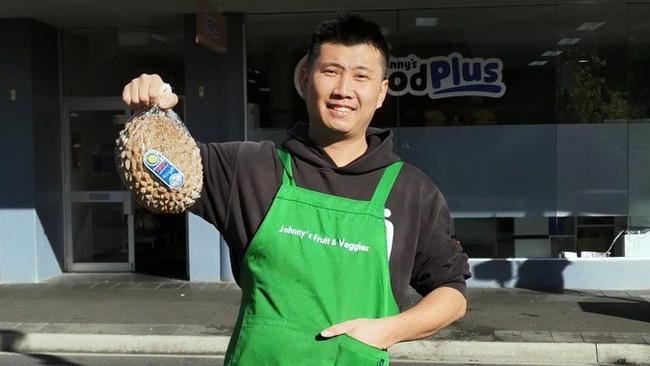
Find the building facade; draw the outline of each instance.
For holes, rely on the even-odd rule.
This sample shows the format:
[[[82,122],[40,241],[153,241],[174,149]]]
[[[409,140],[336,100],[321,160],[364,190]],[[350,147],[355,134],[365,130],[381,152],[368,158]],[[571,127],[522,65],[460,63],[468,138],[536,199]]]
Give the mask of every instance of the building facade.
[[[232,281],[226,244],[213,227],[193,215],[154,215],[138,207],[120,185],[113,159],[114,139],[131,112],[120,103],[122,86],[141,73],[159,73],[182,97],[177,110],[197,141],[264,140],[282,141],[286,127],[308,118],[295,84],[296,72],[306,53],[311,30],[320,19],[337,10],[349,10],[379,23],[390,45],[389,94],[372,125],[394,130],[396,152],[430,176],[447,198],[456,235],[471,258],[471,286],[596,289],[650,289],[650,147],[650,21],[650,1],[512,1],[362,2],[352,9],[325,2],[306,5],[294,0],[275,3],[224,1],[206,5],[221,9],[223,15],[207,14],[205,4],[174,1],[138,4],[88,2],[88,9],[78,9],[78,2],[36,10],[24,8],[17,1],[0,12],[0,48],[6,56],[0,63],[0,134],[5,137],[0,156],[5,172],[0,208],[0,283],[36,282],[63,272],[137,271],[200,281]]]

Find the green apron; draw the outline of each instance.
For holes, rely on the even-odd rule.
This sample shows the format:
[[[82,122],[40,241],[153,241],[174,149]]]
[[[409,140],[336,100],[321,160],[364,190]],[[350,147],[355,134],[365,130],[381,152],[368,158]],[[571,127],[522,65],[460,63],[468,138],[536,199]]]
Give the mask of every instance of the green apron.
[[[278,150],[284,170],[282,184],[267,214],[244,256],[241,275],[242,302],[238,320],[225,357],[225,366],[334,366],[388,366],[388,352],[365,344],[346,335],[325,339],[318,334],[333,324],[357,318],[379,318],[397,314],[398,310],[390,285],[384,212],[384,205],[403,163],[398,161],[387,167],[370,201],[355,200],[309,190],[296,186],[292,177],[291,156],[286,151]]]

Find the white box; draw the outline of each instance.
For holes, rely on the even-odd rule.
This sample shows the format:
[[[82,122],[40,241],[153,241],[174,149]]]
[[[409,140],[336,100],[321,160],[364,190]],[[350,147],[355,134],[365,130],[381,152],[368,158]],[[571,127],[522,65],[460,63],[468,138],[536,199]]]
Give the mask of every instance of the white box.
[[[650,257],[650,231],[645,233],[626,233],[624,236],[624,242],[623,255],[626,257]]]

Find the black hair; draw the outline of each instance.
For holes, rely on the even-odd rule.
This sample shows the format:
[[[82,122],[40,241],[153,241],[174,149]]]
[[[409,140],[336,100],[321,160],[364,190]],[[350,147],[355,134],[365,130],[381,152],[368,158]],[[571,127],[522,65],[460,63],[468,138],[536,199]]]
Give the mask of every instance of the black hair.
[[[322,43],[329,43],[350,46],[361,44],[366,44],[374,47],[379,51],[383,59],[384,72],[388,70],[389,54],[389,48],[378,24],[358,16],[343,12],[339,12],[322,20],[316,27],[312,35],[307,60],[307,65],[312,65],[313,61],[318,57]]]

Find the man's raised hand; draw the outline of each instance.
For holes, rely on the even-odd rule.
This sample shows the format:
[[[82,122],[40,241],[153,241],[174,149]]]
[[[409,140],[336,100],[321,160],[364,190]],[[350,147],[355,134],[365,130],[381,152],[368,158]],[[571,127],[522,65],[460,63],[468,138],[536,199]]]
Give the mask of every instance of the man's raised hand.
[[[157,104],[161,109],[169,109],[174,107],[178,101],[178,96],[169,90],[168,84],[165,84],[159,75],[155,74],[143,74],[134,79],[124,87],[122,95],[123,100],[131,109],[138,110],[144,108],[150,107]]]

